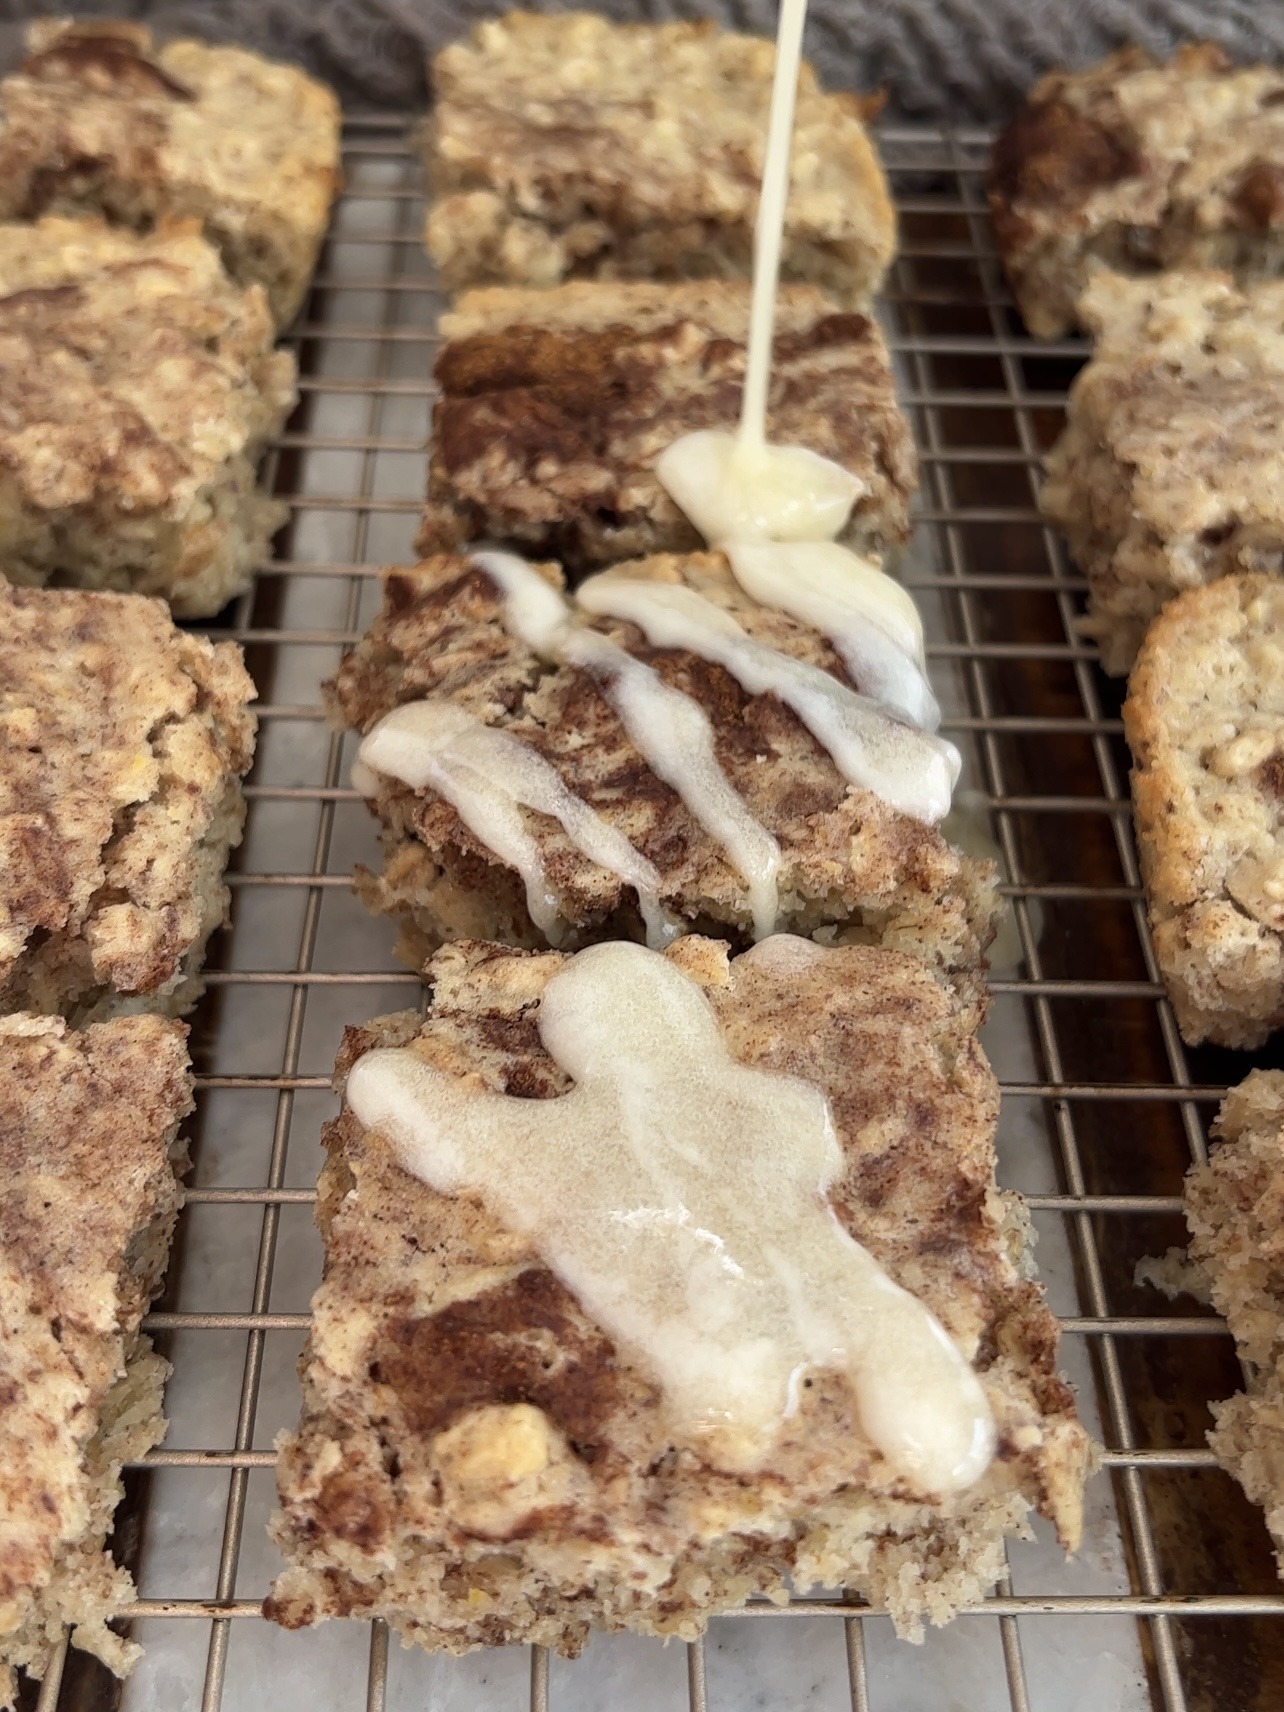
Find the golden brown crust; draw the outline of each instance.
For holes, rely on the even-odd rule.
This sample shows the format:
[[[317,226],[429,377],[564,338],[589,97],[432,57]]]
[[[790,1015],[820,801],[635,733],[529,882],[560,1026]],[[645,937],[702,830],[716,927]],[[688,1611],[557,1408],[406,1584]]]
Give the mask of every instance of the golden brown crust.
[[[707,281],[669,285],[576,282],[548,291],[494,288],[465,294],[441,322],[427,508],[418,545],[422,552],[450,551],[476,541],[508,542],[524,553],[558,559],[571,575],[649,553],[697,551],[702,538],[653,476],[655,460],[678,436],[697,429],[735,429],[743,388],[750,291],[743,285]],[[768,429],[772,441],[805,446],[847,467],[863,484],[842,539],[873,552],[907,539],[908,502],[917,484],[917,461],[908,425],[898,409],[887,350],[876,324],[864,315],[841,312],[833,299],[809,286],[784,287],[778,301]]]
[[[569,667],[548,665],[504,629],[500,590],[467,558],[443,556],[386,575],[383,609],[326,692],[341,723],[364,734],[392,707],[427,696],[455,700],[478,718],[514,733],[549,759],[571,789],[632,842],[661,872],[665,904],[691,929],[720,931],[743,943],[751,926],[746,884],[674,792],[650,771],[591,677]],[[993,868],[954,852],[939,833],[845,782],[829,755],[776,697],[750,697],[724,669],[685,651],[652,649],[633,626],[602,620],[598,626],[701,705],[713,723],[717,756],[733,786],[782,846],[781,925],[805,934],[840,935],[917,951],[943,969],[977,973],[998,917]],[[359,874],[359,886],[373,907],[410,918],[431,946],[464,934],[535,947],[546,942],[530,920],[516,872],[499,864],[438,795],[383,778],[374,807],[383,825],[384,870],[378,880]],[[601,938],[643,936],[634,893],[609,871],[587,860],[556,822],[526,812],[574,947]],[[721,554],[695,554],[631,562],[629,576],[684,583],[730,611],[752,636],[842,678],[845,671],[827,639],[787,616],[756,605],[743,596]]]
[[[11,1671],[19,1665],[40,1676],[65,1621],[77,1625],[75,1638],[121,1674],[137,1652],[104,1627],[132,1594],[129,1576],[112,1564],[102,1547],[119,1494],[122,1456],[140,1454],[164,1432],[156,1410],[162,1366],[138,1337],[143,1312],[159,1287],[179,1202],[177,1125],[192,1105],[184,1027],[154,1016],[134,1016],[72,1032],[61,1019],[22,1014],[0,1019],[0,1499],[6,1522],[0,1537],[0,1702],[12,1692]]]
[[[1183,1036],[1194,1045],[1205,1039],[1232,1046],[1257,1046],[1284,1020],[1284,581],[1262,576],[1236,576],[1181,595],[1152,624],[1133,670],[1123,721],[1134,759],[1133,798],[1139,849],[1156,952]]]
[[[1263,1507],[1284,1576],[1284,1072],[1254,1070],[1224,1101],[1213,1129],[1216,1144],[1207,1164],[1191,1169],[1185,1187],[1186,1215],[1191,1234],[1190,1253],[1209,1282],[1213,1304],[1225,1316],[1250,1375],[1245,1392],[1213,1408],[1217,1423],[1208,1440],[1226,1469],[1239,1480],[1251,1500]]]
[[[451,291],[490,282],[549,286],[567,277],[636,278],[748,277],[774,58],[774,44],[700,23],[618,24],[588,13],[537,14],[517,11],[478,25],[467,40],[446,48],[433,63],[434,104],[424,143],[435,196],[427,224],[427,245]],[[864,307],[877,289],[895,247],[894,215],[883,172],[862,122],[865,108],[858,96],[822,93],[809,66],[803,65],[797,98],[791,191],[783,255],[783,277],[822,284],[849,306]]]
[[[143,231],[163,217],[198,218],[236,281],[265,287],[279,326],[292,319],[307,288],[339,183],[339,107],[332,91],[294,67],[266,60],[240,49],[175,39],[157,48],[143,26],[47,19],[30,26],[30,56],[20,69],[0,83],[0,219],[32,218],[44,213],[102,214]]]
[[[731,1053],[741,1062],[808,1078],[827,1090],[847,1167],[831,1193],[838,1216],[891,1274],[932,1307],[982,1375],[999,1427],[1001,1453],[975,1489],[943,1504],[900,1483],[866,1441],[844,1380],[817,1373],[758,1476],[730,1478],[668,1438],[652,1381],[611,1345],[523,1240],[505,1231],[473,1200],[441,1196],[397,1167],[387,1143],[346,1112],[330,1127],[318,1208],[327,1258],[303,1365],[304,1409],[299,1431],[281,1440],[276,1538],[292,1562],[269,1598],[267,1614],[293,1628],[335,1614],[385,1615],[403,1636],[446,1651],[527,1638],[577,1652],[589,1623],[693,1637],[710,1614],[792,1575],[800,1588],[818,1580],[862,1591],[910,1631],[925,1616],[941,1622],[999,1573],[1002,1536],[1035,1504],[1075,1543],[1088,1445],[1055,1367],[1057,1331],[1039,1290],[1016,1273],[1007,1233],[1013,1210],[992,1179],[997,1086],[972,1032],[976,1022],[915,958],[855,947],[800,962],[780,940],[729,964],[726,945],[689,937],[665,954],[706,989]],[[434,1067],[525,1098],[555,1098],[569,1083],[538,1041],[538,998],[565,957],[468,942],[446,948],[431,964],[432,1007],[348,1030],[338,1063],[339,1087],[358,1056],[378,1045],[410,1043]],[[510,1449],[537,1436],[546,1460],[526,1477],[513,1470]]]
[[[163,595],[181,616],[210,616],[246,586],[284,512],[256,488],[253,466],[266,440],[278,431],[296,400],[294,358],[272,349],[273,329],[262,289],[235,287],[193,221],[175,224],[143,238],[96,222],[48,217],[32,225],[0,224],[0,360],[5,376],[5,409],[0,422],[0,515],[6,576],[14,583],[41,584],[49,580]]]
[[[125,596],[11,589],[0,584],[0,1010],[21,1008],[81,1014],[99,1004],[109,1010],[124,997],[161,1009],[191,1004],[200,990],[194,979],[206,936],[223,917],[227,898],[220,879],[230,843],[238,842],[243,811],[239,782],[253,755],[254,720],[246,705],[255,695],[237,648],[178,632],[162,603]]]
[[[1136,47],[1125,48],[1084,73],[1052,73],[1041,80],[994,147],[989,184],[990,206],[1007,275],[1030,331],[1039,337],[1057,337],[1077,322],[1076,301],[1094,259],[1129,272],[1176,266],[1230,266],[1247,279],[1284,271],[1284,74],[1266,66],[1235,68],[1214,43],[1186,44],[1164,65]]]

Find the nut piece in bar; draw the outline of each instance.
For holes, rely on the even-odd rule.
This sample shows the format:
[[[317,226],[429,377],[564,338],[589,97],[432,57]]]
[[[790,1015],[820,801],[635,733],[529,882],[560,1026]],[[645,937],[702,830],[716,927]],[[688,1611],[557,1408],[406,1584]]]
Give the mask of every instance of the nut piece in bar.
[[[1170,267],[1219,267],[1250,280],[1284,272],[1284,71],[1264,66],[1236,69],[1214,43],[1182,46],[1166,65],[1136,47],[1126,48],[1084,73],[1052,73],[1042,79],[994,146],[988,193],[1000,255],[1027,327],[1037,337],[1058,337],[1076,324],[1076,303],[1095,259],[1119,271],[1142,273]]]
[[[120,595],[11,589],[0,582],[0,1009],[60,1013],[79,1023],[144,1008],[178,1016],[192,1006],[203,989],[199,973],[207,938],[225,919],[228,897],[222,878],[230,847],[239,843],[245,813],[240,782],[252,759],[255,720],[246,705],[255,695],[236,644],[216,645],[176,629],[162,602]]]
[[[187,1163],[176,1129],[192,1105],[184,1026],[153,1015],[128,1016],[74,1031],[60,1018],[20,1014],[0,1018],[0,1489],[5,1519],[0,1534],[0,1704],[12,1706],[18,1669],[41,1678],[68,1625],[72,1641],[123,1676],[141,1649],[106,1626],[134,1596],[130,1575],[103,1549],[122,1490],[120,1470],[163,1438],[162,1391],[169,1368],[139,1331],[144,1312],[160,1286],[181,1195],[175,1173]]]
[[[751,877],[639,752],[600,680],[587,669],[543,658],[505,626],[505,594],[480,561],[460,556],[441,556],[385,575],[383,608],[326,690],[332,718],[363,736],[396,707],[428,697],[519,741],[652,870],[659,901],[681,931],[715,932],[747,944],[755,922]],[[636,625],[579,612],[591,635],[613,641],[708,718],[716,761],[745,810],[779,846],[777,928],[797,934],[878,943],[917,953],[942,970],[976,979],[999,915],[995,868],[954,850],[937,830],[848,781],[830,753],[777,694],[750,694],[723,664],[684,648],[652,646]],[[381,825],[382,873],[357,872],[358,891],[370,908],[403,921],[399,952],[414,966],[446,939],[483,937],[521,946],[576,948],[600,939],[644,937],[641,893],[614,867],[602,865],[555,815],[516,806],[517,838],[528,840],[556,921],[547,931],[537,926],[520,869],[497,856],[442,794],[378,772],[361,782]],[[617,570],[631,580],[701,596],[754,641],[849,685],[832,641],[801,621],[748,599],[720,553],[632,561]],[[561,577],[550,564],[540,568],[552,599]]]
[[[700,535],[655,477],[655,462],[679,436],[701,429],[734,430],[739,419],[749,316],[749,287],[716,281],[670,285],[576,282],[545,293],[499,287],[466,294],[442,319],[426,510],[418,544],[422,553],[448,551],[476,541],[502,542],[530,555],[558,558],[573,580],[594,568],[655,552],[688,552],[703,546]],[[861,484],[841,539],[859,551],[876,552],[907,540],[908,504],[917,484],[917,460],[909,428],[897,405],[887,349],[875,323],[863,314],[840,311],[832,297],[809,286],[783,287],[779,297],[766,435],[772,443],[804,446],[844,466]]]
[[[1083,630],[1099,640],[1106,671],[1126,673],[1151,619],[1174,594],[1233,572],[1284,570],[1284,488],[1278,450],[1278,424],[1284,416],[1284,279],[1238,288],[1225,271],[1176,271],[1142,280],[1098,272],[1081,299],[1082,316],[1097,340],[1092,359],[1071,386],[1067,427],[1049,454],[1040,505],[1061,528],[1089,583],[1089,614]]]
[[[895,1468],[866,1432],[847,1369],[803,1363],[795,1398],[750,1466],[729,1474],[716,1438],[682,1430],[669,1383],[686,1358],[670,1345],[668,1374],[606,1331],[544,1258],[538,1236],[505,1226],[484,1195],[440,1193],[398,1164],[395,1137],[361,1123],[350,1103],[328,1128],[318,1205],[326,1262],[301,1367],[304,1400],[298,1429],[279,1440],[277,1540],[288,1560],[265,1612],[291,1629],[337,1615],[383,1616],[402,1638],[442,1652],[527,1640],[577,1654],[591,1626],[695,1639],[710,1616],[786,1586],[845,1585],[913,1635],[984,1595],[1003,1570],[1003,1543],[1036,1507],[1075,1549],[1089,1445],[1056,1367],[1057,1328],[1040,1291],[1017,1267],[1029,1227],[1020,1199],[995,1188],[993,1144],[998,1088],[974,1034],[978,1017],[914,958],[865,946],[823,950],[780,935],[731,962],[726,944],[691,936],[663,955],[707,1000],[715,1041],[738,1065],[798,1079],[799,1092],[827,1100],[835,1155],[826,1198],[845,1231],[938,1321],[962,1358],[959,1382],[978,1380],[995,1429],[997,1452],[979,1477],[943,1496]],[[371,1050],[405,1046],[443,1084],[469,1098],[511,1094],[521,1109],[587,1092],[545,1047],[540,1015],[550,983],[606,946],[573,959],[468,941],[442,950],[428,969],[432,1006],[349,1029],[338,1060],[339,1090]],[[609,1296],[613,1266],[631,1267],[629,1238],[599,1241]],[[692,1091],[691,1134],[700,1134],[699,1094]],[[746,1166],[745,1201],[762,1193]]]
[[[1284,1072],[1256,1070],[1228,1093],[1212,1131],[1216,1142],[1207,1164],[1191,1169],[1185,1185],[1185,1211],[1191,1234],[1190,1253],[1209,1282],[1213,1304],[1226,1319],[1249,1374],[1246,1391],[1212,1407],[1216,1423],[1208,1441],[1223,1466],[1239,1481],[1251,1501],[1262,1506],[1284,1576],[1284,1286]]]
[[[1181,1032],[1188,1042],[1255,1048],[1284,1021],[1284,580],[1243,574],[1179,596],[1154,622],[1138,657],[1124,710],[1125,730],[1134,761],[1132,785],[1136,833],[1156,953]]]
[[[272,350],[273,328],[261,287],[236,287],[193,221],[171,224],[143,237],[93,221],[49,216],[31,225],[0,223],[0,362],[5,374],[4,409],[0,417],[0,571],[11,583],[38,586],[49,582],[161,595],[181,617],[210,617],[246,588],[286,513],[259,488],[253,467],[266,441],[279,430],[296,400],[293,356]]]
[[[479,24],[467,40],[448,47],[433,62],[434,105],[424,131],[425,156],[433,194],[426,230],[427,247],[450,291],[492,282],[548,287],[570,276],[616,279],[749,278],[775,53],[770,41],[721,31],[711,23],[618,24],[587,13],[537,14],[519,11]],[[806,62],[800,70],[781,277],[821,285],[849,306],[865,307],[876,291],[895,251],[895,219],[884,174],[863,122],[874,106],[851,94],[823,93]]]
[[[339,182],[339,105],[330,89],[293,66],[272,62],[242,49],[180,39],[156,46],[144,25],[118,21],[45,19],[30,25],[27,60],[0,83],[0,220],[33,219],[43,214],[95,214],[143,232],[167,217],[198,219],[237,284],[263,286],[278,327],[294,319],[313,273]]]

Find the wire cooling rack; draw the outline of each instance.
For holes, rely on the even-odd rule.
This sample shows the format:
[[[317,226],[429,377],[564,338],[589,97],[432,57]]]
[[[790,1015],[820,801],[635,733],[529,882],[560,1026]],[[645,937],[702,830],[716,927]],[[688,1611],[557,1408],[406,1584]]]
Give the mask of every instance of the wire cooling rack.
[[[377,606],[377,566],[408,559],[423,491],[433,326],[441,306],[420,247],[422,188],[403,122],[377,118],[348,127],[347,186],[302,323],[293,331],[304,395],[267,471],[292,518],[252,591],[210,631],[242,642],[260,692],[261,733],[245,838],[232,870],[233,929],[212,947],[209,993],[194,1021],[196,1166],[165,1295],[148,1323],[173,1362],[167,1442],[131,1472],[116,1543],[140,1587],[131,1625],[146,1655],[123,1692],[78,1653],[58,1660],[38,1696],[39,1712],[115,1706],[172,1712],[522,1708],[827,1709],[995,1712],[1264,1712],[1284,1704],[1284,1607],[1261,1521],[1206,1451],[1207,1399],[1230,1395],[1241,1379],[1224,1326],[1188,1297],[1169,1301],[1133,1280],[1137,1262],[1184,1240],[1178,1192],[1215,1102],[1249,1067],[1244,1055],[1184,1052],[1156,975],[1131,837],[1118,694],[1074,629],[1081,585],[1033,505],[1039,457],[1056,433],[1081,346],[1027,339],[1000,284],[982,198],[985,136],[885,129],[880,139],[902,212],[902,250],[886,298],[887,323],[924,464],[918,535],[904,575],[928,615],[933,674],[1008,876],[1016,936],[997,975],[987,1044],[1003,1082],[1000,1177],[1029,1194],[1068,1370],[1105,1451],[1082,1558],[1068,1566],[1046,1536],[1011,1548],[1009,1577],[996,1596],[914,1649],[839,1593],[715,1620],[705,1642],[685,1649],[627,1636],[595,1639],[581,1662],[516,1649],[451,1661],[390,1647],[383,1624],[335,1623],[292,1637],[261,1620],[258,1603],[279,1563],[263,1532],[272,1499],[272,1438],[298,1411],[294,1368],[321,1259],[311,1208],[333,1056],[343,1024],[416,1003],[416,980],[391,962],[389,924],[369,921],[348,889],[353,860],[374,857],[369,818],[347,783],[348,748],[323,725],[318,687]]]

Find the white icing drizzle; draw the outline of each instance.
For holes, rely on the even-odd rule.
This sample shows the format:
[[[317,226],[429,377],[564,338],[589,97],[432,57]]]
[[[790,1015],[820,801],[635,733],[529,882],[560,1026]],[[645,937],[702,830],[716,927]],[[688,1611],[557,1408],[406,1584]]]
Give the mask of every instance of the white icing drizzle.
[[[535,652],[546,658],[556,658],[561,633],[574,620],[571,607],[561,593],[544,580],[526,560],[515,554],[489,550],[471,552],[471,561],[484,571],[500,590],[504,598],[504,627]]]
[[[877,624],[897,649],[921,667],[925,664],[924,635],[920,616],[910,595],[875,563],[833,543],[759,544],[734,542],[725,550],[743,590],[761,604],[777,607],[838,641],[849,626],[861,622]]]
[[[447,704],[420,702],[397,710],[367,736],[359,752],[359,766],[400,778],[416,790],[430,786],[454,808],[468,829],[503,862],[517,871],[524,885],[527,908],[532,920],[552,945],[560,943],[566,930],[555,893],[548,882],[540,846],[525,823],[517,799],[479,771],[450,754],[448,736],[431,729],[438,715],[456,711]],[[417,729],[410,728],[408,715],[417,715]]]
[[[954,746],[912,727],[934,727],[937,709],[921,668],[923,635],[911,600],[881,573],[832,544],[734,545],[728,554],[751,595],[832,634],[856,681],[870,684],[881,701],[855,693],[828,674],[756,641],[728,614],[691,590],[608,575],[590,580],[576,597],[582,609],[635,621],[656,646],[684,648],[724,665],[751,694],[775,694],[798,714],[850,783],[872,791],[894,808],[932,825],[946,814],[961,762]],[[539,654],[592,673],[637,750],[722,849],[747,886],[756,940],[774,932],[779,910],[780,846],[735,790],[717,760],[713,728],[702,708],[601,634],[576,624],[573,605],[517,554],[480,550],[472,558],[503,594],[505,627]],[[430,784],[454,806],[471,830],[524,879],[532,920],[555,944],[565,929],[536,844],[521,818],[520,805],[553,815],[583,852],[636,889],[650,944],[665,944],[670,927],[657,906],[659,876],[651,865],[568,790],[553,769],[518,739],[472,722],[470,731],[444,725],[441,707],[426,702],[422,717],[399,709],[363,743],[352,778],[359,790],[374,795],[369,769],[393,773],[417,789]],[[795,563],[802,569],[792,581],[783,572]],[[888,718],[887,706],[910,719]],[[839,555],[835,577],[827,557]]]
[[[707,541],[828,541],[837,536],[866,484],[840,465],[802,446],[772,446],[721,430],[707,428],[680,437],[660,454],[654,474],[673,500]]]
[[[783,232],[791,180],[790,161],[794,111],[807,0],[781,0],[761,191],[755,227],[754,264],[741,417],[737,434],[705,429],[682,437],[665,451],[655,465],[658,480],[708,542],[719,545],[728,540],[821,541],[836,538],[865,484],[845,467],[803,446],[770,446],[766,439],[766,421]]]
[[[800,1079],[740,1065],[729,1054],[712,1010],[699,986],[664,959],[637,946],[614,942],[583,951],[547,984],[539,1010],[544,1046],[576,1082],[570,1093],[552,1100],[512,1099],[430,1066],[411,1049],[377,1050],[360,1059],[348,1077],[347,1101],[361,1123],[386,1134],[402,1166],[445,1194],[476,1193],[502,1223],[527,1238],[600,1326],[659,1382],[671,1426],[717,1466],[745,1472],[763,1464],[810,1368],[845,1371],[868,1439],[919,1492],[940,1494],[968,1487],[983,1473],[994,1451],[994,1426],[983,1390],[968,1364],[927,1309],[895,1283],[839,1223],[826,1197],[843,1161],[823,1089]],[[748,955],[771,955],[775,939]]]
[[[779,911],[778,876],[782,855],[775,839],[752,814],[727,779],[716,757],[713,727],[699,702],[665,684],[659,674],[595,631],[570,628],[559,641],[559,658],[593,675],[633,743],[653,771],[676,792],[697,822],[721,847],[747,886],[755,940],[774,933]]]
[[[451,703],[421,701],[400,706],[381,719],[362,742],[352,774],[356,783],[357,769],[396,777],[416,790],[429,786],[451,804],[472,833],[522,876],[530,917],[553,945],[559,943],[566,930],[555,893],[548,881],[539,843],[525,825],[519,804],[556,819],[581,853],[635,890],[650,946],[658,948],[670,943],[680,931],[659,903],[662,880],[658,870],[586,803],[569,791],[557,771],[530,746],[509,733],[491,728]]]
[[[726,552],[738,582],[753,599],[792,614],[830,637],[863,694],[930,733],[939,728],[940,710],[926,675],[921,623],[910,599],[879,567],[834,543],[864,485],[839,465],[801,446],[769,446],[766,441],[767,399],[782,240],[789,185],[789,154],[806,0],[781,0],[774,79],[755,240],[753,287],[740,424],[736,435],[710,429],[682,436],[662,452],[655,465],[657,479],[709,543]],[[950,748],[951,785],[958,775],[957,752]],[[907,797],[885,798],[900,808]]]
[[[685,649],[723,665],[751,695],[773,694],[790,707],[828,752],[847,781],[875,793],[892,807],[932,824],[946,815],[961,763],[953,744],[886,717],[884,710],[818,667],[797,660],[749,637],[732,615],[687,587],[632,579],[613,572],[591,578],[578,590],[577,601],[588,611],[615,616],[638,625],[655,647]]]
[[[830,638],[853,679],[870,698],[905,716],[924,730],[934,732],[940,725],[940,709],[928,680],[921,620],[910,595],[876,565],[831,542],[791,543],[786,545],[728,542],[724,550],[739,584],[757,603],[784,611]]]
[[[921,619],[908,593],[876,563],[831,540],[843,521],[807,532],[766,480],[754,479],[751,452],[742,469],[731,436],[720,436],[730,452],[699,444],[717,431],[680,437],[657,460],[656,475],[702,534],[724,552],[743,591],[760,604],[788,612],[830,638],[854,680],[869,697],[929,732],[939,728],[940,709],[927,676]],[[801,492],[797,502],[807,516],[816,517],[819,509],[813,494]],[[767,448],[773,454],[803,454],[805,448]],[[771,474],[783,482],[793,479],[781,464]]]
[[[740,428],[741,436],[747,447],[763,447],[782,241],[790,184],[790,161],[794,111],[806,14],[807,0],[780,0],[774,71],[760,197],[755,226],[754,265],[750,324]]]
[[[676,792],[696,821],[723,849],[748,888],[755,939],[774,932],[778,914],[779,847],[731,785],[716,758],[712,725],[698,702],[665,685],[658,674],[598,633],[573,626],[571,606],[517,555],[483,552],[472,556],[504,593],[504,626],[537,652],[593,674],[634,745],[655,773]]]
[[[373,799],[378,795],[379,785],[377,772],[365,763],[359,757],[353,761],[350,770],[350,783],[353,789],[367,799]]]
[[[662,453],[655,467],[658,480],[707,541],[718,544],[728,540],[818,541],[836,538],[865,484],[845,467],[803,446],[770,446],[766,439],[766,420],[783,231],[790,187],[790,160],[793,119],[807,0],[781,0],[762,184],[755,228],[753,281],[739,432],[703,430],[682,437]]]

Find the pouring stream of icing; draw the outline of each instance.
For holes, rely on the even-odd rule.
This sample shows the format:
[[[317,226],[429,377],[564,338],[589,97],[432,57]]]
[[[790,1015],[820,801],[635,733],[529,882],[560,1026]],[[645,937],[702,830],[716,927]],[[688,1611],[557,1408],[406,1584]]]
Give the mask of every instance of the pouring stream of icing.
[[[751,451],[766,447],[766,414],[783,231],[790,184],[791,142],[807,0],[781,0],[763,174],[755,228],[754,261],[749,335],[739,434],[742,450]]]

